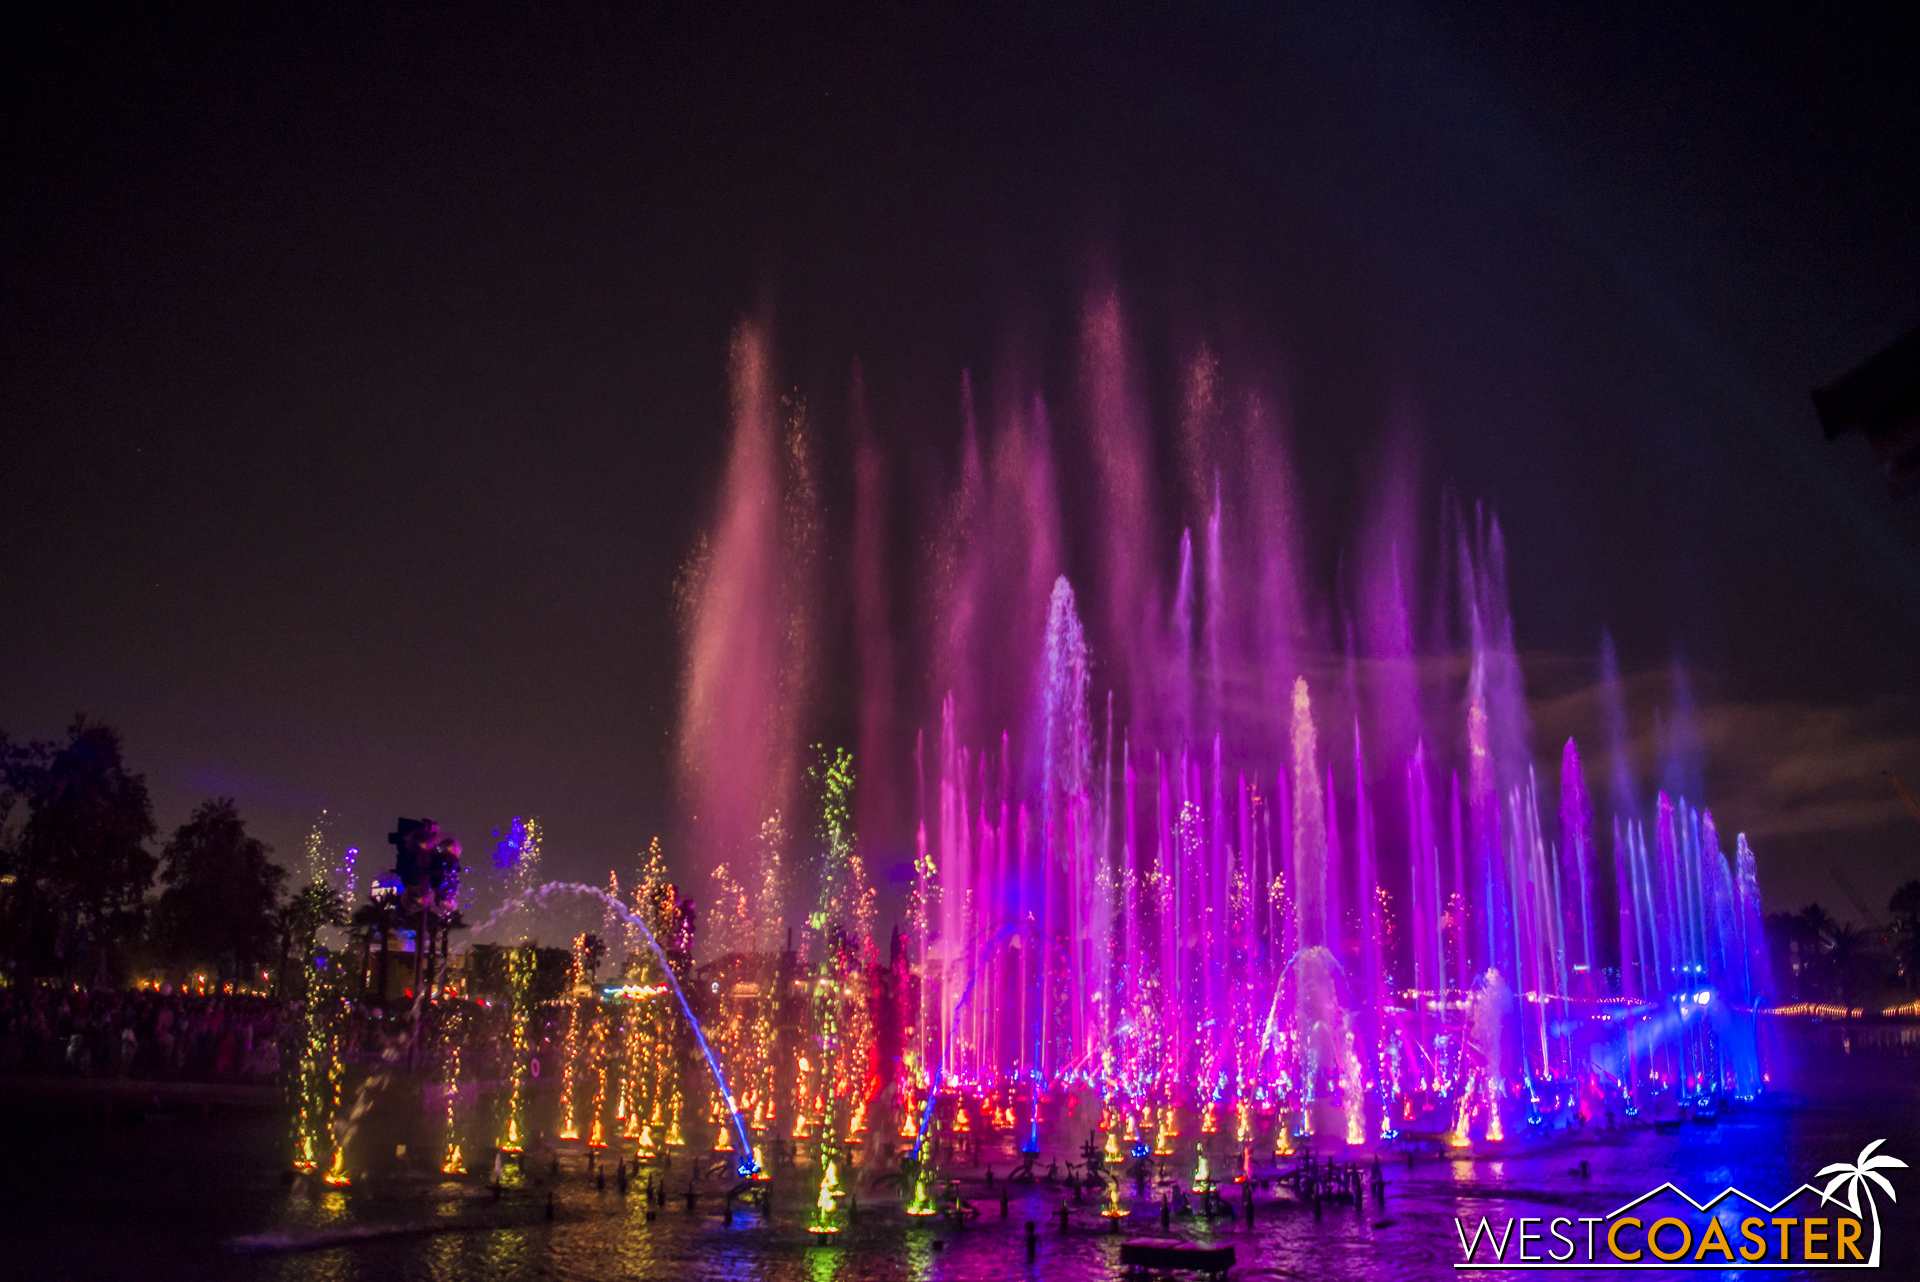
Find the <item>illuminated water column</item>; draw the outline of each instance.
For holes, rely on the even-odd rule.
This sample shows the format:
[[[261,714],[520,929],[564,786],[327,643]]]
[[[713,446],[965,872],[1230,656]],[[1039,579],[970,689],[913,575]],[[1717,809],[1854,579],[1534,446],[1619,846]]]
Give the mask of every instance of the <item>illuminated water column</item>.
[[[1389,982],[1397,958],[1389,955],[1391,944],[1401,933],[1394,912],[1394,897],[1382,876],[1380,844],[1373,807],[1365,785],[1365,763],[1360,751],[1359,723],[1356,719],[1356,833],[1362,939],[1362,977],[1365,989],[1366,1029],[1381,1109],[1378,1131],[1382,1138],[1392,1138],[1400,1099],[1414,1083],[1415,1075],[1405,1043],[1406,1028]]]
[[[1441,893],[1440,858],[1435,829],[1425,743],[1420,741],[1406,766],[1409,858],[1412,894],[1410,930],[1413,964],[1413,1036],[1417,1054],[1431,1057],[1417,1071],[1421,1091],[1443,1089],[1444,1074],[1434,1050],[1444,1015],[1448,981],[1442,924],[1443,904]]]
[[[606,1147],[604,1120],[611,1058],[607,1044],[609,1032],[608,1021],[598,1017],[598,1002],[593,1002],[594,1014],[589,1036],[590,1069],[594,1074],[595,1088],[587,1143],[590,1148],[598,1149]]]
[[[574,937],[570,961],[567,994],[567,1029],[564,1037],[561,1086],[559,1139],[578,1141],[580,1134],[576,1118],[576,1102],[582,1033],[582,1022],[586,1018],[585,999],[578,996],[577,990],[583,981],[584,956],[588,936],[581,934]]]
[[[1468,804],[1473,846],[1472,918],[1486,971],[1475,982],[1468,1015],[1484,1058],[1479,1072],[1486,1091],[1488,1140],[1504,1139],[1504,1119],[1501,1103],[1506,1093],[1509,1070],[1516,1064],[1519,1044],[1517,1023],[1509,1017],[1513,986],[1509,977],[1515,973],[1514,925],[1506,849],[1500,821],[1501,808],[1491,744],[1491,729],[1482,690],[1482,658],[1477,654],[1468,707]],[[1463,1119],[1470,1106],[1471,1086],[1462,1092],[1460,1106]],[[1464,1121],[1458,1129],[1464,1137]]]
[[[812,996],[814,1030],[813,1049],[820,1062],[817,1066],[820,1088],[815,1100],[818,1117],[818,1137],[822,1163],[831,1166],[831,1155],[841,1138],[838,1081],[841,1057],[840,994],[830,953],[819,965],[814,981]]]
[[[448,1073],[446,1083],[446,1103],[445,1122],[447,1134],[442,1172],[448,1174],[466,1174],[462,1151],[458,1141],[455,1115],[460,1075],[460,1048],[457,1038],[450,1037],[448,1047]]]
[[[839,1199],[847,1195],[839,1182],[837,1164],[833,1159],[829,1159],[824,1162],[823,1172],[809,1224],[809,1232],[818,1235],[832,1235],[841,1231],[844,1215],[838,1205]]]
[[[335,1121],[340,1111],[340,1093],[344,1069],[339,1056],[340,974],[331,958],[317,957],[304,971],[307,993],[301,1015],[298,1065],[294,1168],[303,1172],[315,1172],[326,1160],[330,1170],[344,1171],[343,1157],[334,1141]]]
[[[525,1110],[527,1102],[531,1014],[531,983],[537,964],[537,946],[530,940],[511,952],[509,959],[509,1072],[510,1090],[505,1134],[499,1145],[502,1152],[522,1153],[527,1135]]]
[[[1743,832],[1736,836],[1736,906],[1739,940],[1740,997],[1735,1016],[1744,1014],[1748,1060],[1741,1067],[1740,1091],[1749,1097],[1758,1092],[1767,1079],[1760,1058],[1762,1049],[1759,1043],[1759,1013],[1775,999],[1767,942],[1765,938],[1755,856]]]

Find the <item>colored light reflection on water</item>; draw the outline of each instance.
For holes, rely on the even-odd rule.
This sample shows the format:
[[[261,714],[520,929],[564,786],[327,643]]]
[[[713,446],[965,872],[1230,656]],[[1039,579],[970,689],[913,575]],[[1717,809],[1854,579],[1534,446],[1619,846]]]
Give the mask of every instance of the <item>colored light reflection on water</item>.
[[[808,1231],[820,1177],[810,1168],[775,1172],[771,1225],[750,1209],[722,1218],[723,1179],[704,1181],[698,1210],[684,1210],[685,1159],[676,1163],[666,1205],[649,1225],[641,1196],[597,1191],[580,1155],[566,1156],[557,1186],[541,1161],[496,1204],[480,1178],[360,1179],[343,1191],[284,1183],[284,1120],[269,1115],[201,1117],[196,1111],[115,1128],[96,1117],[78,1129],[27,1126],[0,1183],[12,1213],[0,1225],[0,1249],[51,1276],[300,1280],[461,1277],[648,1278],[965,1282],[1019,1278],[1117,1278],[1117,1242],[1159,1226],[1158,1195],[1142,1200],[1125,1181],[1118,1200],[1131,1214],[1117,1236],[1102,1217],[1110,1196],[1092,1188],[1077,1205],[1063,1187],[1013,1186],[1005,1220],[978,1167],[954,1171],[981,1218],[960,1230],[943,1217],[909,1223],[892,1195],[854,1174],[845,1184],[860,1191],[858,1219],[824,1244]],[[1669,1178],[1702,1198],[1729,1184],[1777,1193],[1885,1135],[1887,1151],[1909,1159],[1920,1153],[1920,1075],[1914,1061],[1804,1049],[1790,1091],[1670,1137],[1642,1127],[1516,1142],[1502,1155],[1383,1157],[1386,1204],[1282,1209],[1260,1194],[1257,1222],[1174,1220],[1173,1231],[1197,1240],[1235,1243],[1239,1276],[1385,1280],[1449,1276],[1459,1255],[1452,1217],[1602,1214]],[[1901,1199],[1881,1204],[1890,1276],[1911,1276],[1920,1256],[1920,1200],[1895,1172]],[[1042,1162],[1071,1157],[1067,1136],[1045,1135]],[[981,1154],[1002,1178],[1015,1157],[1005,1145]],[[1028,1221],[1037,1224],[1037,1258],[1028,1265],[1021,1241]],[[1064,1199],[1072,1215],[1064,1234],[1053,1217]],[[548,1191],[555,1193],[556,1219],[543,1218]],[[234,1251],[236,1238],[263,1250]]]

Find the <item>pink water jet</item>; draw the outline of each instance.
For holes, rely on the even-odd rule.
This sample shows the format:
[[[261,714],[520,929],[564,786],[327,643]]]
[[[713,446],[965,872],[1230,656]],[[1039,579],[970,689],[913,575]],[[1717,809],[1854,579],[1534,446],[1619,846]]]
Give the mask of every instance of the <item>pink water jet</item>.
[[[1577,746],[1568,740],[1543,795],[1508,601],[1506,538],[1492,513],[1443,500],[1436,554],[1422,559],[1409,474],[1390,476],[1359,541],[1357,617],[1338,648],[1310,608],[1291,472],[1268,397],[1238,391],[1209,352],[1190,364],[1177,432],[1179,521],[1156,507],[1155,448],[1119,302],[1103,295],[1082,313],[1078,433],[1064,442],[1039,396],[1008,397],[988,441],[976,426],[972,382],[963,378],[958,476],[933,519],[918,629],[896,630],[888,570],[888,470],[855,385],[850,582],[862,842],[913,844],[900,1074],[909,1097],[951,1088],[1034,1118],[1050,1097],[1087,1095],[1127,1118],[1230,1114],[1357,1144],[1411,1128],[1491,1140],[1611,1101],[1753,1093],[1761,1078],[1752,1017],[1769,993],[1752,856],[1743,836],[1728,860],[1709,814],[1663,793],[1650,827],[1617,779],[1601,846]],[[797,758],[815,654],[817,508],[793,430],[780,434],[763,337],[743,326],[733,352],[734,442],[711,540],[691,588],[682,747],[698,857],[734,859],[783,810],[794,814]],[[1061,493],[1083,472],[1092,506],[1069,529]],[[791,909],[770,889],[742,914],[781,920]],[[1425,641],[1415,635],[1423,600],[1436,622]]]

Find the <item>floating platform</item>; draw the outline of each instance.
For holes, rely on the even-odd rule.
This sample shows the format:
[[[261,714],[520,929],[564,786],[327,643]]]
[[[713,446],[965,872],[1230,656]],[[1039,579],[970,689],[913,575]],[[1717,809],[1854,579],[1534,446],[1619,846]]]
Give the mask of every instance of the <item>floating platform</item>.
[[[1130,1270],[1166,1269],[1198,1272],[1212,1276],[1223,1274],[1234,1266],[1236,1258],[1234,1245],[1212,1246],[1186,1242],[1171,1242],[1161,1239],[1129,1239],[1120,1245],[1120,1264]]]

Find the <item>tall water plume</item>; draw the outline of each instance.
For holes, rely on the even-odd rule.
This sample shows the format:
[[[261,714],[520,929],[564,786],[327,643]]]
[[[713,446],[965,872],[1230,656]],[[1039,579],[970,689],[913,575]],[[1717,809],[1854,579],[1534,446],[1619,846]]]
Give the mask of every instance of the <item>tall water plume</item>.
[[[1595,973],[1592,873],[1594,864],[1593,817],[1586,790],[1577,744],[1570,737],[1563,748],[1560,791],[1561,853],[1564,876],[1562,895],[1563,915],[1574,924],[1567,947],[1576,951],[1587,997],[1595,994],[1591,986]]]
[[[1617,652],[1611,632],[1603,628],[1600,641],[1598,694],[1602,728],[1605,735],[1609,766],[1609,802],[1613,813],[1623,815],[1637,813],[1638,797],[1634,774],[1633,744],[1626,714]]]
[[[1114,679],[1118,688],[1143,706],[1123,709],[1131,719],[1143,723],[1154,707],[1140,667],[1156,650],[1148,622],[1157,612],[1150,568],[1156,559],[1156,528],[1151,487],[1151,455],[1144,416],[1129,372],[1126,329],[1118,295],[1111,292],[1089,300],[1083,312],[1081,332],[1081,372],[1100,511],[1099,595],[1106,607]]]
[[[888,533],[888,488],[884,466],[868,421],[864,383],[856,367],[851,398],[855,500],[851,574],[856,665],[859,673],[859,722],[857,755],[864,784],[857,794],[856,827],[862,838],[874,842],[888,835],[896,817],[890,808],[897,796],[897,746],[902,723],[894,713],[899,700],[887,565]]]
[[[1257,677],[1247,683],[1250,697],[1263,707],[1279,710],[1262,745],[1282,759],[1288,749],[1286,709],[1291,706],[1291,684],[1300,669],[1297,658],[1305,627],[1299,553],[1301,539],[1293,499],[1294,479],[1279,437],[1280,427],[1269,399],[1249,394],[1245,399],[1241,438],[1243,461],[1240,505],[1245,512],[1247,574],[1253,586],[1250,664]]]
[[[1495,1141],[1523,1118],[1653,1090],[1734,1091],[1753,1081],[1749,1025],[1763,988],[1749,978],[1759,902],[1749,854],[1727,859],[1695,797],[1642,816],[1620,802],[1596,817],[1577,744],[1561,745],[1558,778],[1537,769],[1508,593],[1506,536],[1492,513],[1442,500],[1442,546],[1420,545],[1411,463],[1389,470],[1357,539],[1346,653],[1331,655],[1306,621],[1328,615],[1306,583],[1291,473],[1270,398],[1234,392],[1226,368],[1204,349],[1185,373],[1176,446],[1180,467],[1156,507],[1154,448],[1117,303],[1099,298],[1081,315],[1080,416],[1059,428],[1061,457],[1091,462],[1086,486],[1057,475],[1055,425],[1038,395],[1002,391],[986,432],[976,429],[971,379],[961,380],[961,450],[932,536],[924,631],[908,641],[888,637],[886,456],[855,412],[850,580],[860,752],[892,766],[861,770],[867,787],[898,793],[918,778],[919,819],[901,988],[916,1035],[900,1061],[923,1120],[936,1090],[959,1090],[1002,1117],[1018,1110],[1023,1138],[1086,1090],[1172,1143],[1180,1108],[1217,1130],[1222,1110],[1362,1140],[1421,1117]],[[777,522],[721,521],[707,564],[745,582],[792,584],[792,503]],[[788,884],[735,865],[729,900],[805,898],[791,870],[816,856],[764,804],[746,852]],[[794,463],[766,464],[771,416],[758,444],[745,440],[727,495],[767,493]],[[785,693],[786,640],[741,651],[747,681]],[[911,745],[907,711],[888,706],[919,657],[933,688]],[[1668,1017],[1683,989],[1706,1021]],[[1431,635],[1413,625],[1430,601],[1442,612]]]
[[[763,821],[791,804],[798,766],[799,722],[811,673],[812,592],[808,577],[818,521],[802,417],[795,413],[783,434],[765,337],[758,327],[744,323],[734,334],[730,363],[733,438],[712,531],[681,584],[686,653],[680,728],[681,780],[695,856],[709,866],[745,853]]]
[[[1328,946],[1335,938],[1328,912],[1327,866],[1329,833],[1326,818],[1327,811],[1317,764],[1317,740],[1307,682],[1303,676],[1295,681],[1292,700],[1293,866],[1297,877],[1296,912],[1298,923],[1298,946],[1302,949]]]
[[[1409,589],[1416,579],[1417,460],[1410,419],[1403,413],[1381,451],[1380,473],[1369,509],[1358,560],[1357,622],[1361,654],[1367,666],[1369,729],[1380,761],[1406,761],[1425,734]]]

